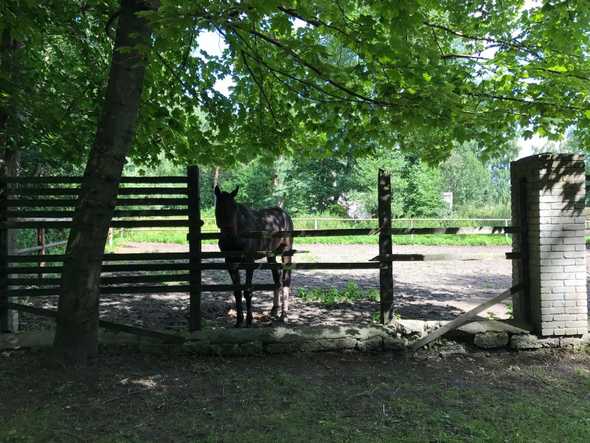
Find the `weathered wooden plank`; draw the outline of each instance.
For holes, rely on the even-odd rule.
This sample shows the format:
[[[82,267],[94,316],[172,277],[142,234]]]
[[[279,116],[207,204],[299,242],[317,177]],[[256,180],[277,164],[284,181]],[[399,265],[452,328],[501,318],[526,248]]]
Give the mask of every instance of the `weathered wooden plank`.
[[[513,232],[513,228],[503,226],[487,227],[452,227],[430,228],[391,228],[390,235],[431,235],[435,234],[458,235],[504,235]],[[379,234],[379,229],[363,228],[351,228],[349,229],[334,229],[312,230],[300,230],[273,232],[252,232],[244,233],[243,236],[249,238],[268,238],[293,236],[294,237],[318,237],[374,235]],[[218,236],[212,235],[206,239],[218,238]],[[216,233],[206,233],[209,234],[218,234]]]
[[[161,253],[112,253],[104,254],[103,263],[117,261],[175,261],[188,260],[189,256],[188,252],[163,252]],[[66,256],[62,254],[52,254],[46,255],[41,259],[38,255],[12,255],[8,256],[8,263],[32,263],[41,261],[48,262],[63,262]],[[49,247],[49,244],[45,246]]]
[[[185,341],[183,337],[178,335],[126,325],[104,320],[99,320],[99,326],[104,328],[133,334],[143,336],[160,339],[168,343],[181,343]],[[9,305],[10,309],[31,313],[37,315],[53,318],[57,318],[57,311],[23,304],[10,302]]]
[[[445,334],[461,326],[469,321],[481,312],[497,304],[522,289],[522,285],[519,284],[507,290],[467,312],[461,315],[452,321],[442,326],[419,340],[412,345],[412,352],[417,350]]]
[[[159,198],[155,197],[156,198],[131,198],[117,199],[116,206],[181,206],[188,207],[188,198],[167,198],[163,197]]]
[[[74,215],[74,211],[60,210],[10,210],[6,212],[8,218],[24,219],[31,218],[54,219],[71,219]],[[115,210],[113,218],[128,217],[165,217],[188,216],[188,209],[159,209],[135,210]]]
[[[100,293],[104,295],[144,294],[161,293],[189,293],[189,285],[129,285],[127,286],[102,286],[100,289]],[[60,287],[53,287],[51,288],[25,288],[11,289],[7,292],[9,297],[18,297],[25,296],[30,297],[51,296],[55,296],[59,295],[61,291]]]
[[[360,269],[379,269],[379,263],[373,262],[319,262],[315,263],[292,263],[289,265],[284,265],[281,263],[268,264],[270,263],[243,263],[232,265],[233,268],[242,270],[246,269],[265,270],[277,269],[306,270],[337,270]],[[201,269],[206,270],[223,270],[228,269],[228,265],[225,263],[201,263]]]
[[[114,228],[127,228],[150,227],[188,227],[189,221],[186,219],[153,219],[149,220],[112,220],[110,226]],[[59,229],[69,229],[72,225],[72,221],[53,221],[45,220],[39,221],[35,220],[19,221],[12,221],[8,220],[1,225],[9,229],[29,229],[36,228]]]
[[[187,270],[191,267],[189,263],[137,263],[133,264],[107,264],[102,266],[102,272],[129,272],[152,271],[176,271]],[[61,274],[63,267],[61,266],[48,266],[44,267],[34,266],[19,266],[8,268],[8,274],[12,275],[21,274],[32,274],[36,273],[49,274]]]
[[[236,290],[244,290],[249,289],[253,291],[271,291],[275,289],[275,285],[271,284],[254,284],[249,287],[245,285],[219,284],[215,285],[202,285],[202,292],[228,292]]]
[[[77,199],[24,199],[20,198],[18,199],[11,199],[7,200],[6,205],[8,208],[29,207],[64,207],[62,208],[71,207],[75,207],[77,203]]]
[[[8,177],[0,180],[6,183],[11,184],[77,184],[81,184],[82,180],[82,177],[62,176],[43,177],[35,176],[22,176],[18,177]]]
[[[219,233],[221,232],[201,232],[201,240],[212,240],[219,239],[221,234]]]
[[[349,228],[345,229],[334,229],[312,230],[297,230],[287,231],[269,232],[265,231],[259,232],[248,232],[243,234],[244,237],[249,238],[266,238],[289,237],[291,236],[296,237],[315,237],[338,236],[376,235],[378,233],[378,229],[361,228]]]
[[[154,274],[114,276],[105,276],[101,277],[101,284],[106,285],[122,284],[139,283],[137,284],[146,283],[173,282],[188,282],[190,279],[190,274],[183,273],[185,274],[168,274],[164,275],[160,274],[152,275]],[[8,278],[8,285],[13,287],[16,286],[55,286],[61,283],[61,278],[42,278],[18,277],[16,278]]]
[[[169,252],[151,253],[147,253],[112,253],[104,254],[103,262],[122,261],[170,261],[189,260],[189,252]]]
[[[8,194],[10,196],[69,196],[73,195],[76,196],[80,193],[80,188],[62,188],[20,187],[22,188],[9,189]],[[118,195],[187,195],[187,187],[121,187],[118,191]]]
[[[316,263],[293,263],[289,265],[284,265],[281,263],[243,263],[234,265],[235,268],[240,270],[251,269],[266,270],[288,268],[292,270],[336,270],[359,269],[379,269],[379,262],[318,262]],[[193,267],[197,267],[199,264],[181,263],[135,263],[133,264],[120,264],[114,265],[106,264],[102,266],[103,273],[126,272],[155,271],[185,270],[189,270]],[[7,270],[9,275],[27,274],[33,274],[37,273],[46,274],[59,274],[63,271],[63,266],[46,266],[42,267],[38,266],[18,267],[11,267]],[[227,269],[226,263],[220,262],[218,263],[202,263],[199,267],[203,270],[223,270]]]
[[[471,261],[492,260],[500,258],[502,256],[497,253],[490,253],[488,254],[393,254],[386,256],[377,256],[370,259],[370,261],[396,262],[415,261]]]
[[[408,261],[425,261],[425,254],[387,254],[385,255],[379,255],[372,258],[368,261],[385,262]]]
[[[190,285],[173,285],[139,286],[135,285],[133,286],[111,286],[101,287],[100,294],[109,295],[139,294],[162,293],[190,293]],[[232,291],[237,289],[242,290],[249,289],[253,291],[270,291],[275,289],[274,284],[254,284],[249,287],[244,285],[219,284],[221,285],[202,285],[202,292],[225,292]],[[29,288],[25,289],[21,288],[7,290],[7,297],[33,297],[58,296],[61,291],[60,287],[53,287],[51,288]]]
[[[63,176],[41,177],[37,176],[33,177],[27,176],[22,176],[20,177],[12,177],[0,178],[0,182],[12,184],[59,184],[66,183],[81,184],[83,178],[80,176]],[[151,183],[166,184],[185,183],[187,182],[187,178],[183,176],[164,176],[152,177],[129,176],[125,177],[122,177],[120,183],[124,184],[133,183],[139,184],[144,183],[148,184]]]
[[[8,196],[78,196],[80,189],[78,188],[65,188],[20,187],[22,188],[8,189]],[[187,187],[121,187],[118,191],[118,195],[187,195]]]
[[[37,207],[41,208],[46,207],[75,207],[77,203],[77,199],[72,198],[66,199],[31,199],[20,198],[16,199],[8,199],[6,205],[11,208],[26,207]],[[188,202],[188,198],[173,198],[164,197],[160,198],[129,198],[117,199],[116,206],[187,206]]]
[[[182,184],[187,183],[187,176],[166,176],[150,177],[130,176],[122,177],[120,183],[124,184],[135,183],[143,183],[150,184],[148,183],[167,184]]]
[[[27,254],[31,252],[39,251],[41,248],[40,246],[37,246],[33,247],[22,249],[15,251],[16,254]],[[61,246],[65,246],[68,242],[64,240],[64,241],[53,242],[45,244],[45,249],[47,249]],[[11,257],[18,257],[21,255],[11,255],[13,256],[8,256]],[[9,262],[14,262],[10,259],[9,257]],[[46,261],[48,260],[43,260]]]
[[[216,251],[208,252],[202,252],[201,255],[202,259],[207,259],[220,258],[231,257],[236,258],[241,257],[245,258],[254,256],[255,257],[262,255],[266,257],[271,257],[292,256],[296,254],[309,253],[309,251],[301,250],[290,250],[292,251],[277,252],[277,253],[266,251],[255,251],[250,253],[246,253],[243,251],[230,251],[220,252]]]
[[[513,227],[499,226],[483,226],[481,227],[450,227],[428,228],[394,228],[390,231],[392,235],[432,235],[436,234],[451,235],[502,235],[514,233]]]

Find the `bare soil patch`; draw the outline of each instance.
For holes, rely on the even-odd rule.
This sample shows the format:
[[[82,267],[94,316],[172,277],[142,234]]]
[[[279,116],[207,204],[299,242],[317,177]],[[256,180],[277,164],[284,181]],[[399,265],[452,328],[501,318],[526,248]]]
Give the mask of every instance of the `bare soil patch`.
[[[503,257],[509,247],[395,246],[394,253],[440,254],[453,255],[458,258],[445,261],[394,262],[395,296],[395,310],[403,318],[438,320],[451,319],[511,286],[511,262]],[[293,295],[290,310],[290,321],[293,326],[359,325],[371,323],[379,308],[378,303],[368,300],[327,306],[320,302],[306,302],[296,296],[300,288],[343,288],[351,281],[364,290],[378,288],[378,270],[293,271]],[[102,297],[100,310],[102,318],[134,325],[158,329],[185,330],[187,322],[188,296],[182,293]],[[367,261],[379,254],[376,245],[318,245],[303,245],[300,249],[308,251],[295,256],[295,261],[322,262]],[[232,326],[235,320],[234,295],[228,293],[203,293],[202,310],[208,327]],[[137,252],[178,252],[188,250],[186,245],[158,243],[128,243],[117,251],[122,253]],[[270,326],[268,315],[272,304],[272,292],[258,292],[253,299],[256,327]],[[231,283],[228,274],[224,271],[203,271],[204,284]],[[24,329],[35,329],[47,326],[48,322],[22,313],[21,320]],[[505,319],[508,315],[507,305],[497,305],[482,315]],[[272,283],[270,271],[256,271],[254,278],[255,283]],[[31,301],[38,305],[54,307],[56,300],[47,298]],[[216,245],[204,245],[204,251],[218,250]],[[478,258],[466,261],[465,257]]]

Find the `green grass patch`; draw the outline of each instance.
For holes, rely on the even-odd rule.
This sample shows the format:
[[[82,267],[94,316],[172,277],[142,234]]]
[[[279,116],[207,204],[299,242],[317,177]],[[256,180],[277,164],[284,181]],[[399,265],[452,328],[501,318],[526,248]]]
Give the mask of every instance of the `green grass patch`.
[[[430,234],[428,235],[405,235],[393,236],[393,245],[404,245],[450,246],[500,246],[511,245],[511,238],[503,235],[490,235],[480,234],[472,235]],[[371,236],[351,236],[329,237],[308,237],[296,238],[295,243],[301,244],[378,244],[378,235]]]
[[[4,399],[0,405],[0,442],[76,441],[105,442],[183,441],[224,442],[232,441],[253,442],[478,442],[586,442],[590,433],[590,356],[567,353],[494,353],[484,357],[483,353],[445,359],[431,358],[423,360],[389,354],[305,354],[236,358],[194,357],[178,355],[139,354],[129,349],[104,349],[95,367],[74,373],[63,368],[50,369],[42,363],[46,356],[41,352],[16,352],[4,354],[0,384]]]
[[[393,236],[393,243],[400,245],[430,245],[435,246],[439,245],[458,246],[505,246],[511,244],[511,237],[503,235],[487,235],[483,234],[469,235],[435,234],[430,235],[405,235]],[[166,243],[187,244],[187,230],[126,230],[122,232],[117,231],[114,237],[113,246],[116,247],[127,242]],[[373,235],[361,236],[317,237],[299,237],[295,239],[296,244],[378,244],[378,235]],[[218,240],[205,240],[203,244],[216,244]]]
[[[317,288],[311,289],[302,288],[298,290],[298,297],[306,301],[319,302],[328,306],[343,303],[351,303],[362,300],[377,301],[379,300],[379,291],[375,289],[365,290],[361,289],[355,282],[349,282],[345,288],[341,289],[334,288],[326,289],[321,289]]]

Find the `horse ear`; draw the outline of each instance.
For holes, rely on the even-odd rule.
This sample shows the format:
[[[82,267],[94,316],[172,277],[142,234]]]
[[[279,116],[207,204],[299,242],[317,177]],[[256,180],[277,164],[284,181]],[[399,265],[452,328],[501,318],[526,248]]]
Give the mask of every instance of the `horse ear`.
[[[221,193],[221,191],[218,185],[216,185],[214,189],[214,193],[218,198]]]
[[[237,187],[232,191],[230,195],[233,197],[235,197],[237,195],[239,188],[239,186],[235,186]]]

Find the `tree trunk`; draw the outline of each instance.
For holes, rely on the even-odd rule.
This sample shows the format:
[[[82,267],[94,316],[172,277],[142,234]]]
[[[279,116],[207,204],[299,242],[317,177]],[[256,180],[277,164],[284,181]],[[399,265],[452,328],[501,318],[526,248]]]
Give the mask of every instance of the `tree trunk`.
[[[15,79],[19,78],[19,68],[17,56],[17,49],[22,48],[21,44],[11,37],[10,28],[5,28],[2,33],[0,44],[0,77],[3,77],[8,85],[9,101],[4,108],[0,108],[0,152],[2,156],[2,168],[4,168],[4,174],[8,177],[16,177],[18,174],[18,168],[20,156],[20,152],[13,147],[8,145],[8,137],[10,113],[15,111],[11,97],[16,92],[9,89],[14,87]],[[7,311],[6,318],[0,319],[0,323],[4,323],[2,329],[8,330],[14,333],[18,331],[18,311]],[[13,254],[17,247],[16,230],[7,230],[6,237],[7,249],[9,254]]]
[[[215,167],[213,174],[213,189],[215,189],[215,187],[219,185],[220,167]]]
[[[56,334],[53,345],[58,358],[69,364],[84,364],[91,357],[97,354],[98,342],[98,315],[100,274],[105,244],[114,208],[123,167],[134,137],[147,61],[146,51],[150,44],[151,31],[145,19],[135,13],[148,9],[146,2],[138,0],[122,0],[105,101],[94,144],[89,156],[69,237],[61,284],[62,291],[59,299]]]

